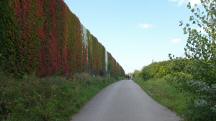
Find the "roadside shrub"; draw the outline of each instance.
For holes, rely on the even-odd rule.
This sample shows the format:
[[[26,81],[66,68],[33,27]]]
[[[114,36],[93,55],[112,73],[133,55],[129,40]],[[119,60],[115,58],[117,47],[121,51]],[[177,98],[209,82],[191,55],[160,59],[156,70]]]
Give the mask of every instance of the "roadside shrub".
[[[185,73],[191,74],[190,71],[193,66],[191,65],[193,65],[193,61],[188,59],[180,58],[176,58],[178,59],[168,60],[169,61],[156,62],[144,67],[140,73],[139,72],[139,76],[143,78],[145,80],[153,79],[153,78],[157,79],[158,78],[162,78],[166,76],[171,74],[172,75],[174,73],[183,73],[187,74]],[[176,76],[176,74],[173,75]]]
[[[143,68],[141,73],[144,80],[148,80],[154,78],[160,78],[166,75],[169,71],[168,64],[167,66],[168,62],[164,61],[165,62],[154,63],[150,64],[150,65]]]
[[[216,43],[215,45],[216,35],[215,27],[216,23],[215,21],[216,19],[216,7],[215,9],[216,4],[215,0],[201,0],[201,4],[193,6],[191,3],[188,3],[187,7],[191,12],[190,18],[188,22],[184,23],[181,20],[180,24],[183,28],[183,32],[188,36],[186,45],[185,49],[185,54],[186,58],[194,61],[193,68],[190,70],[194,78],[194,80],[187,82],[187,89],[191,92],[193,92],[196,96],[193,102],[189,108],[189,112],[187,114],[188,119],[191,121],[216,121],[216,114],[215,110],[216,104],[216,51]],[[205,30],[202,33],[201,30]]]
[[[165,76],[164,79],[166,80],[177,88],[180,89],[182,89],[188,86],[187,85],[188,81],[190,81],[193,79],[192,75],[181,72],[175,72],[177,73],[172,73]]]
[[[163,78],[166,80],[178,89],[184,92],[186,91],[193,94],[190,96],[193,96],[189,102],[190,103],[188,109],[184,114],[188,121],[215,121],[216,119],[216,86],[215,84],[211,85],[208,85],[208,83],[201,81],[193,80],[192,75],[179,72],[180,73],[175,73],[169,74]]]
[[[187,84],[187,89],[191,92],[193,92],[196,96],[192,102],[191,103],[189,109],[188,107],[188,112],[186,112],[186,117],[187,115],[188,120],[193,121],[215,121],[216,119],[216,86],[215,84],[211,85],[209,85],[205,82],[201,81],[189,81]]]
[[[114,79],[98,78],[92,77],[85,81],[79,81],[72,79],[58,76],[52,77],[43,78],[41,79],[34,76],[26,76],[22,79],[16,79],[12,77],[3,75],[5,74],[0,74],[0,120],[3,121],[69,121],[72,115],[79,111],[82,106],[99,91],[103,88],[109,84],[113,83],[115,81]],[[87,77],[83,77],[84,80]]]

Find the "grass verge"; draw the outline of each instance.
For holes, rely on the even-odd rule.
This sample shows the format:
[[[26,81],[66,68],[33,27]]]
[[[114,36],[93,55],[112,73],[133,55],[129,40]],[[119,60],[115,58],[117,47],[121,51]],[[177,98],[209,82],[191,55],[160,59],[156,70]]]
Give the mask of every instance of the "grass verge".
[[[86,79],[79,80],[80,78],[71,79],[67,79],[63,77],[57,77],[59,76],[46,78],[41,79],[33,76],[27,76],[22,79],[17,79],[0,74],[0,120],[3,121],[69,121],[72,115],[78,112],[83,105],[94,96],[102,89],[116,80],[107,78],[107,79],[99,77],[89,77]]]
[[[167,107],[171,110],[175,112],[180,116],[184,118],[184,113],[186,112],[189,102],[190,101],[192,96],[188,92],[184,92],[180,91],[177,89],[166,80],[164,79],[153,79],[145,81],[141,79],[135,79],[136,83],[142,87],[147,93],[157,101],[163,105]]]

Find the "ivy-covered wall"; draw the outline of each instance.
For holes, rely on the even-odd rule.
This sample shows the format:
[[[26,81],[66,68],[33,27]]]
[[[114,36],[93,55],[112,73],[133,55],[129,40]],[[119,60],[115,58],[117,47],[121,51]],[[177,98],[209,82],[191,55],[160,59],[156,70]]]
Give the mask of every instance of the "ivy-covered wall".
[[[81,24],[79,20],[69,9],[66,5],[63,0],[0,0],[0,69],[6,72],[20,75],[33,73],[39,76],[47,76],[55,74],[59,74],[70,75],[76,73],[85,72],[96,75],[106,75],[117,76],[124,75],[124,71],[120,65],[115,60],[110,53],[106,51],[104,46]]]

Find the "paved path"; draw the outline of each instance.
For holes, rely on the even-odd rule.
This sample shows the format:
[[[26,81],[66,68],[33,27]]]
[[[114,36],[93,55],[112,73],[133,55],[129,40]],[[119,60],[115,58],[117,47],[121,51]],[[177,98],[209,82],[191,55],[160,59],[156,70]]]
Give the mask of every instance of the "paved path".
[[[124,80],[115,83],[109,86],[102,91],[87,104],[78,114],[73,117],[72,121],[178,121],[181,119],[180,118],[176,116],[176,114],[167,109],[156,102],[150,97],[135,83],[131,80]]]

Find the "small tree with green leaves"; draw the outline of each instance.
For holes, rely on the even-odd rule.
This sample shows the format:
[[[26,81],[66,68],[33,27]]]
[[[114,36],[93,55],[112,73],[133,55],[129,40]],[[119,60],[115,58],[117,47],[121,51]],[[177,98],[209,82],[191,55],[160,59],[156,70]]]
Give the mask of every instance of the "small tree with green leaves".
[[[187,58],[193,60],[194,64],[191,72],[193,76],[195,81],[190,81],[188,84],[190,91],[194,92],[198,96],[193,103],[190,108],[191,109],[188,113],[189,120],[196,121],[216,121],[216,0],[201,0],[201,5],[192,6],[190,2],[187,6],[189,10],[190,10],[192,14],[189,18],[189,22],[185,24],[182,22],[180,22],[180,26],[183,26],[184,33],[188,35],[187,43],[185,49],[185,54]]]
[[[192,59],[198,63],[196,70],[195,77],[196,79],[205,81],[210,84],[215,83],[216,81],[216,43],[215,45],[216,37],[216,1],[214,0],[201,0],[202,6],[196,6],[198,5],[192,6],[189,2],[188,7],[192,13],[189,20],[190,20],[189,23],[184,24],[180,21],[180,25],[185,27],[183,29],[185,34],[188,34],[188,40],[185,49],[185,54],[187,58]],[[203,72],[201,73],[196,73],[198,72]]]

